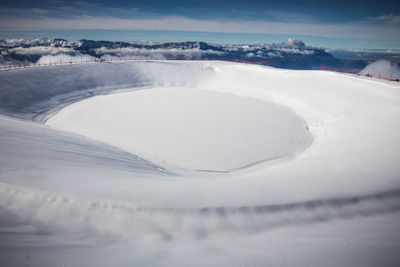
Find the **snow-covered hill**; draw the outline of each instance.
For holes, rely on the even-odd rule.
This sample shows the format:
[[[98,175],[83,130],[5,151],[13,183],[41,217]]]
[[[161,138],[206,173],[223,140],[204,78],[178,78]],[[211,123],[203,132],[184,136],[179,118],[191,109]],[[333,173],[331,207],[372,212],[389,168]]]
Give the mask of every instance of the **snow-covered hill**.
[[[1,89],[0,100],[0,261],[11,266],[132,266],[395,266],[399,261],[400,159],[398,140],[400,109],[400,87],[398,83],[330,72],[285,70],[253,65],[215,61],[173,61],[169,60],[58,66],[4,71],[0,72]]]

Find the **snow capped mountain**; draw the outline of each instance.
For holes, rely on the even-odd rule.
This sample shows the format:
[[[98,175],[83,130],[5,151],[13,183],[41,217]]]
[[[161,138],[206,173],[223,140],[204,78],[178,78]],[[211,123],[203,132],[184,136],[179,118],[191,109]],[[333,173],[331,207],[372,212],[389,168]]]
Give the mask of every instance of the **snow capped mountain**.
[[[63,47],[68,46],[68,41],[60,38],[53,38],[55,39],[47,38],[35,38],[30,40],[18,39],[12,39],[0,40],[0,45],[3,47],[15,47],[19,46],[24,47],[47,46],[56,47]]]
[[[360,60],[348,60],[336,58],[323,49],[308,46],[302,41],[290,38],[286,42],[269,44],[239,45],[226,45],[210,44],[203,42],[178,42],[154,43],[99,41],[88,40],[70,41],[62,39],[35,38],[31,40],[12,39],[0,40],[0,64],[4,65],[8,64],[44,62],[44,59],[51,62],[49,56],[56,56],[53,62],[65,57],[73,61],[73,57],[88,57],[108,59],[112,58],[123,59],[170,59],[179,60],[183,59],[190,60],[222,60],[248,62],[282,68],[295,69],[319,69],[321,65],[330,67],[360,70],[366,66],[367,62]]]

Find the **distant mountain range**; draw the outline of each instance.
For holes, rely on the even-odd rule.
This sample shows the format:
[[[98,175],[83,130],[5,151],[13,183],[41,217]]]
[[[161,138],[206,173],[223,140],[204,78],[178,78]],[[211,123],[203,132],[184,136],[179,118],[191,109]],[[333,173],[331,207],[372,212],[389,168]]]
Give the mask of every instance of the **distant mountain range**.
[[[335,57],[329,50],[307,46],[301,40],[290,39],[282,43],[247,45],[219,45],[202,42],[180,42],[154,43],[98,41],[89,40],[69,41],[62,39],[35,39],[30,40],[14,39],[0,40],[0,65],[27,63],[43,63],[63,61],[74,61],[94,59],[163,59],[186,60],[224,60],[246,62],[281,68],[306,70],[319,69],[323,66],[330,68],[339,68],[349,70],[362,70],[370,61],[368,57],[350,56],[348,52],[345,57]],[[339,56],[344,53],[336,51]]]

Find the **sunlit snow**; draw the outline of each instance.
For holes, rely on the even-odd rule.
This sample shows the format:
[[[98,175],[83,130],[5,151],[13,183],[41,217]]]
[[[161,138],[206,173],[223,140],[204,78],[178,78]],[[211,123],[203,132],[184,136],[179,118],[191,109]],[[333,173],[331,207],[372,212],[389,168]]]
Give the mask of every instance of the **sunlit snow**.
[[[400,86],[394,82],[321,71],[298,71],[216,61],[143,61],[139,62],[89,64],[23,69],[0,72],[1,89],[0,104],[0,262],[21,266],[331,266],[395,266],[399,261],[400,159],[398,140],[400,112]]]

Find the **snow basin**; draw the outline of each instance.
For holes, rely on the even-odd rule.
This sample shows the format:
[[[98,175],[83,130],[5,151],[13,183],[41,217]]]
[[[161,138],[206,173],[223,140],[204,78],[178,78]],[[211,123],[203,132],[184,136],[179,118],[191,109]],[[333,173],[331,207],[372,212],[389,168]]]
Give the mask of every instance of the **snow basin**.
[[[261,162],[292,157],[306,149],[312,142],[312,137],[305,122],[289,109],[266,101],[195,88],[179,87],[177,88],[160,88],[139,90],[92,97],[67,106],[46,121],[47,125],[62,130],[75,133],[113,145],[167,168],[203,171],[230,171],[244,168]]]

